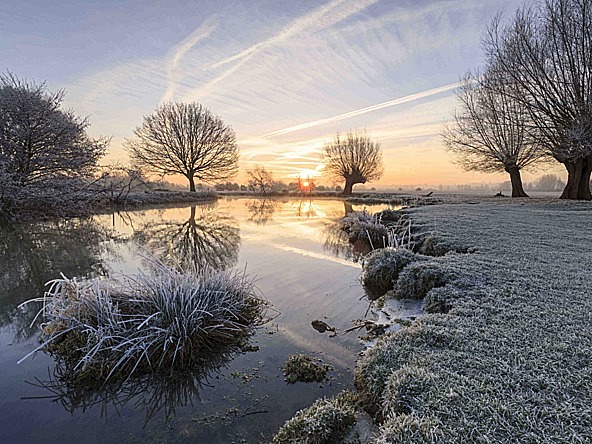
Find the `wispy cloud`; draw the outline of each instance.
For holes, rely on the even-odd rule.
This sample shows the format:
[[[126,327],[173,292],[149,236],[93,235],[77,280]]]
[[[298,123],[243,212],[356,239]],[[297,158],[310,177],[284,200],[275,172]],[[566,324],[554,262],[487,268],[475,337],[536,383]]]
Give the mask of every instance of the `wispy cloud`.
[[[276,34],[243,50],[210,65],[204,70],[215,70],[229,64],[236,62],[236,65],[232,66],[219,74],[205,85],[195,90],[190,94],[189,99],[194,100],[198,99],[209,93],[215,86],[235,72],[247,61],[257,54],[264,50],[281,44],[305,32],[312,33],[329,28],[376,3],[381,0],[365,0],[353,2],[349,0],[334,0],[316,9],[311,12],[295,19]]]
[[[451,84],[406,96],[367,107],[330,117],[316,120],[296,125],[269,133],[262,136],[262,138],[267,138],[290,133],[335,122],[359,116],[368,113],[403,104],[411,102],[446,92],[458,87],[460,83],[456,82]]]
[[[167,88],[161,100],[162,101],[167,101],[172,99],[176,87],[176,83],[179,79],[176,74],[176,70],[182,60],[191,49],[200,42],[209,37],[216,28],[215,22],[211,20],[208,20],[191,33],[189,36],[179,43],[176,47],[172,49],[167,65]]]

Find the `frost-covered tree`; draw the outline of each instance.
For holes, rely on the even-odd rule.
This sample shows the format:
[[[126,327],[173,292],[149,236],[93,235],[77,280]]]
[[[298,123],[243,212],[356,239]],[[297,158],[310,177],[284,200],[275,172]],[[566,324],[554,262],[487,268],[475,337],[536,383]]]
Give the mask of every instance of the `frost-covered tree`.
[[[9,187],[16,191],[25,187],[43,187],[55,180],[90,174],[105,151],[108,143],[106,138],[93,139],[86,133],[89,123],[87,118],[82,119],[74,115],[73,111],[61,109],[64,91],[48,92],[44,83],[40,84],[21,80],[12,74],[0,75],[0,174],[5,193]]]
[[[459,105],[454,115],[454,121],[443,130],[443,138],[448,150],[456,155],[456,160],[465,170],[487,172],[505,172],[509,174],[512,187],[512,197],[528,197],[523,188],[520,171],[546,159],[546,153],[540,147],[536,137],[533,137],[529,114],[525,105],[514,98],[514,94],[510,91],[514,86],[497,71],[489,70],[482,74],[469,74],[462,82],[456,93]]]
[[[195,192],[195,179],[209,183],[229,179],[237,174],[239,154],[234,131],[217,116],[198,103],[170,103],[161,104],[152,115],[145,116],[142,125],[134,130],[135,137],[126,141],[126,146],[136,167],[161,175],[172,175],[179,174],[184,176],[189,180],[190,191]]]
[[[341,178],[345,180],[345,186],[342,195],[351,195],[353,190],[353,185],[360,183],[364,184],[369,181],[378,180],[382,175],[383,171],[382,152],[379,143],[373,142],[367,134],[363,133],[354,133],[350,132],[344,138],[338,133],[332,142],[325,145],[323,153],[323,160],[326,170],[332,176],[337,179]]]
[[[532,5],[520,8],[509,22],[505,23],[499,18],[494,21],[485,39],[486,55],[489,61],[498,66],[518,88],[515,97],[526,106],[540,138],[540,142],[550,155],[565,166],[568,174],[568,180],[561,199],[592,199],[589,185],[592,169],[592,0],[539,0]]]

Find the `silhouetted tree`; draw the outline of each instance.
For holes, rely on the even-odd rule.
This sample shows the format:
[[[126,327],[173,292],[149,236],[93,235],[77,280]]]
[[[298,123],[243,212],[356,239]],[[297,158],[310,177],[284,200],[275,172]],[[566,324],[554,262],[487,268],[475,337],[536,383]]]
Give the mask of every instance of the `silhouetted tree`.
[[[535,183],[533,187],[537,190],[542,191],[554,191],[559,189],[563,186],[565,186],[565,184],[557,175],[551,174],[542,175]]]
[[[364,183],[368,181],[377,180],[381,177],[383,172],[382,154],[379,143],[374,142],[364,132],[363,134],[349,132],[344,138],[338,133],[332,142],[325,145],[323,155],[323,160],[325,164],[325,168],[333,177],[345,179],[345,185],[342,195],[352,195],[353,184]]]
[[[239,154],[234,131],[222,121],[220,117],[215,116],[207,109],[196,103],[166,103],[159,106],[153,114],[145,117],[142,125],[134,129],[135,138],[127,140],[125,144],[135,165],[150,172],[163,175],[180,174],[188,178],[190,191],[195,192],[195,178],[205,182],[226,180],[237,174]]]
[[[456,155],[456,160],[465,170],[487,172],[508,172],[512,186],[512,197],[528,197],[523,188],[520,171],[545,159],[546,155],[529,129],[530,117],[527,108],[520,101],[515,99],[510,89],[514,86],[505,79],[500,77],[496,71],[487,70],[481,75],[469,74],[463,81],[456,94],[460,106],[454,114],[454,122],[443,130],[443,136],[447,149]]]
[[[249,189],[254,192],[260,194],[265,195],[269,194],[272,190],[274,183],[273,177],[272,173],[267,170],[263,165],[257,165],[251,169],[248,169],[246,172],[249,179],[248,184]]]
[[[551,156],[564,165],[568,173],[568,181],[561,197],[565,199],[592,199],[589,185],[592,169],[592,0],[545,0],[519,9],[509,23],[504,25],[499,17],[494,21],[485,39],[486,55],[492,65],[498,67],[507,80],[517,85],[514,97],[527,107],[542,146]]]

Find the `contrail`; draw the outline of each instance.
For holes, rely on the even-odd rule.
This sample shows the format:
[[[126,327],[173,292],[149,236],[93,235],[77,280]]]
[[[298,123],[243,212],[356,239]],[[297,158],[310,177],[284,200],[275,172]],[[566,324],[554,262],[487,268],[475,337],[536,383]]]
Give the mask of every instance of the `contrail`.
[[[177,79],[175,75],[175,70],[185,55],[196,45],[201,41],[209,37],[216,27],[214,23],[210,22],[205,22],[195,30],[175,47],[172,52],[166,65],[167,75],[167,88],[161,100],[163,102],[171,99],[173,95]]]
[[[448,91],[458,87],[460,82],[456,82],[451,84],[410,95],[357,110],[341,114],[331,117],[308,122],[290,127],[263,135],[262,138],[267,138],[294,132],[338,121],[347,119],[371,112],[382,109],[418,100]]]
[[[367,8],[381,0],[358,0],[354,2],[347,0],[333,0],[328,3],[317,8],[305,15],[295,19],[276,34],[235,54],[204,68],[204,70],[214,70],[235,62],[236,64],[227,69],[202,87],[198,88],[189,95],[188,100],[197,100],[208,93],[218,84],[237,71],[245,63],[260,52],[270,47],[282,44],[304,32],[313,33],[330,27]]]

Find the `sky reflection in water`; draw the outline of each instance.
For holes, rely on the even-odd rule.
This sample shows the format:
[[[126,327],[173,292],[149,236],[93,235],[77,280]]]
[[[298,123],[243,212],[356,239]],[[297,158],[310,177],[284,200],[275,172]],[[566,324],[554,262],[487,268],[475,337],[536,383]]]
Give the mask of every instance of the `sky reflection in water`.
[[[77,441],[100,442],[124,435],[128,441],[147,440],[226,442],[240,438],[255,443],[267,437],[298,410],[321,396],[335,393],[351,384],[351,374],[356,354],[361,348],[355,333],[330,338],[315,331],[309,324],[316,317],[342,330],[352,325],[351,321],[364,317],[369,305],[359,284],[360,265],[350,260],[356,256],[344,239],[331,233],[333,221],[344,215],[348,208],[339,200],[272,200],[241,198],[222,198],[217,203],[192,207],[157,209],[95,216],[92,220],[18,225],[0,228],[0,372],[4,375],[0,384],[0,410],[6,425],[0,432],[1,442],[27,441],[62,442]],[[62,368],[43,352],[17,366],[16,361],[37,346],[38,328],[27,328],[35,309],[17,310],[18,303],[40,294],[44,282],[60,275],[84,277],[135,273],[144,266],[138,252],[145,247],[164,261],[190,268],[207,264],[218,269],[238,268],[257,278],[257,287],[280,314],[250,341],[260,350],[245,353],[232,349],[214,356],[205,367],[168,381],[145,377],[105,387],[69,387]],[[320,358],[335,368],[332,383],[286,385],[280,368],[288,354],[304,352]]]

